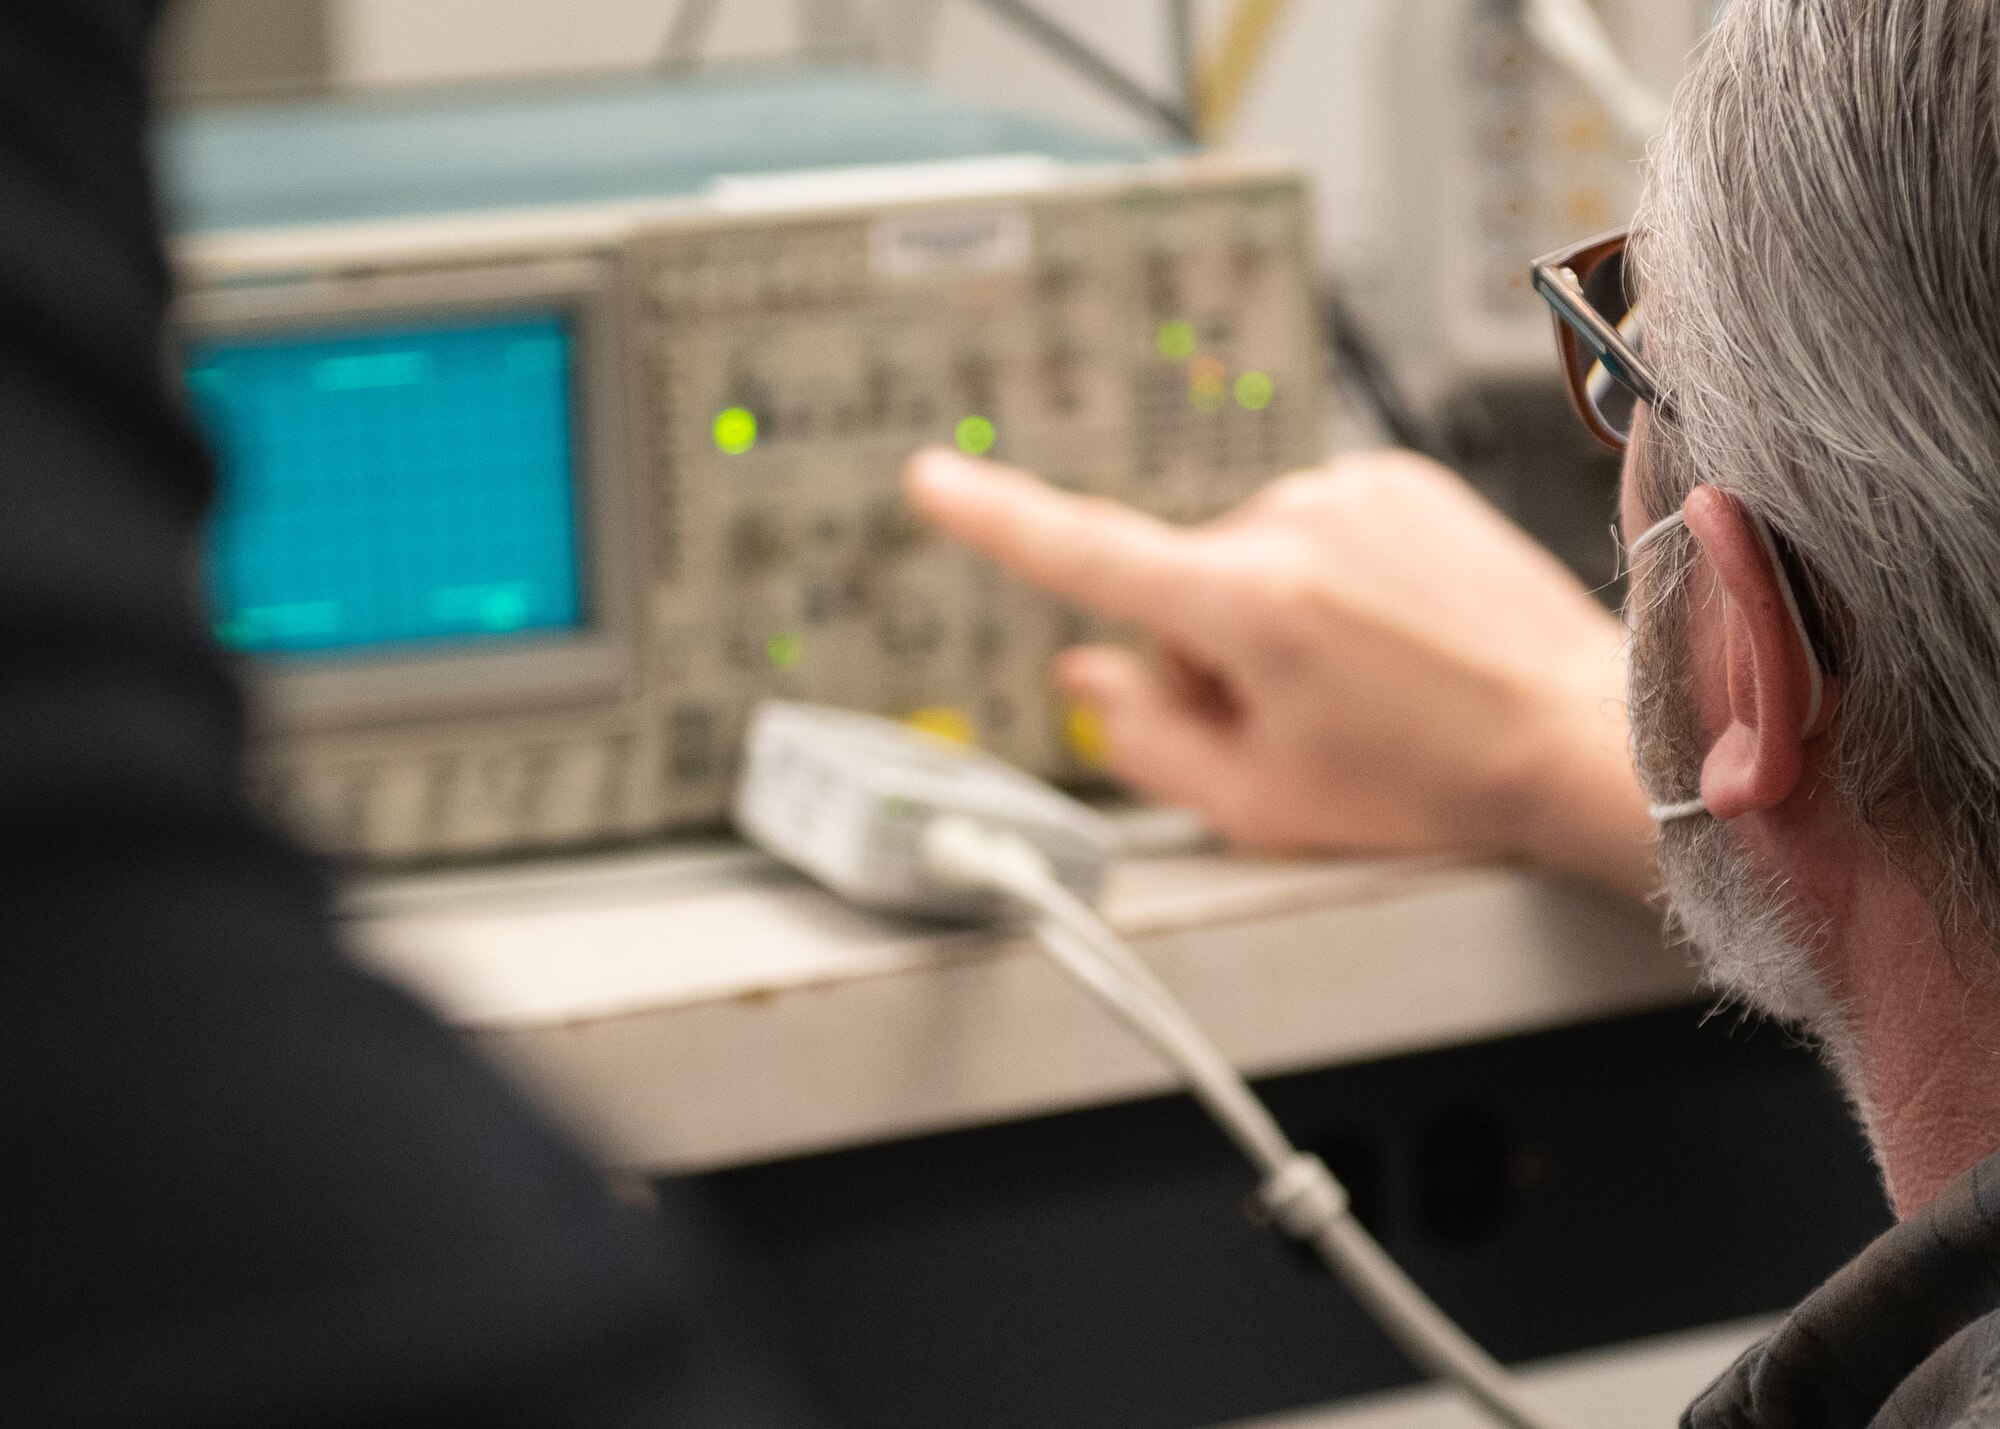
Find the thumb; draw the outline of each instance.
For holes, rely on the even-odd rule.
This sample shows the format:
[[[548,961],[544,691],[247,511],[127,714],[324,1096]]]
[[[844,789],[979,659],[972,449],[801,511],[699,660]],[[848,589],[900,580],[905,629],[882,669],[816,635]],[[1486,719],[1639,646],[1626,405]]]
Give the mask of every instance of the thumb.
[[[1154,799],[1192,807],[1211,816],[1218,812],[1234,776],[1228,733],[1198,706],[1131,653],[1115,647],[1085,647],[1065,651],[1058,664],[1058,678],[1067,697],[1097,714],[1103,723],[1108,766],[1119,779]]]

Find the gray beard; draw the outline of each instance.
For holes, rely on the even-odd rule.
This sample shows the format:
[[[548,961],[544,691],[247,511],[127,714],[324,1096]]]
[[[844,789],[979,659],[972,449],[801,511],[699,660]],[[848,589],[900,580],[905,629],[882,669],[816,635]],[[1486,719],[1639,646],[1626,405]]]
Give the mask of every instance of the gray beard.
[[[1831,1044],[1844,1030],[1841,1009],[1826,989],[1782,890],[1754,868],[1723,823],[1699,814],[1661,828],[1659,861],[1668,916],[1675,932],[1691,947],[1704,980],[1718,995]]]
[[[1702,980],[1725,1003],[1735,1003],[1781,1022],[1817,1043],[1867,1125],[1872,1119],[1847,1014],[1827,988],[1807,947],[1812,934],[1784,888],[1754,866],[1726,825],[1703,813],[1661,825],[1658,856],[1670,929],[1692,949]],[[1694,701],[1681,601],[1659,598],[1633,623],[1629,699],[1635,762],[1647,796],[1672,803],[1697,795],[1704,752]]]

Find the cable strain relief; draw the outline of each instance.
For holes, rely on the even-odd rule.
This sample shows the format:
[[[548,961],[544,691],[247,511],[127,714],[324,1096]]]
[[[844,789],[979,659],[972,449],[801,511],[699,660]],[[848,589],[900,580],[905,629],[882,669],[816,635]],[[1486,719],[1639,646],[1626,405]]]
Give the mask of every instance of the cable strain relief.
[[[931,818],[919,837],[919,856],[926,875],[947,886],[962,889],[984,889],[1030,903],[1033,886],[1054,876],[1047,859],[1033,844],[1012,831],[995,828],[965,814],[946,812]]]
[[[1349,1196],[1319,1156],[1299,1152],[1264,1180],[1257,1192],[1256,1203],[1274,1224],[1296,1239],[1310,1241],[1349,1212]]]

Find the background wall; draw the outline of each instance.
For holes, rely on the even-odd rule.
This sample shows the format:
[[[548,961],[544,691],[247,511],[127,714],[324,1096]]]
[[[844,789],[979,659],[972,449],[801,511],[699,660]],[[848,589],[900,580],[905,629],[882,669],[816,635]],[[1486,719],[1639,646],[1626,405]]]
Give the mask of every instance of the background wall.
[[[961,0],[722,0],[705,54],[712,60],[748,60],[815,53],[827,58],[867,58],[925,70],[939,83],[957,92],[1055,113],[1131,133],[1144,128],[1043,57],[1005,26]],[[339,65],[346,79],[372,83],[644,65],[661,54],[680,0],[339,0]],[[1155,0],[1045,0],[1047,10],[1148,84],[1167,88],[1167,45]],[[1224,8],[1212,1],[1203,7],[1212,22]],[[1310,1],[1305,8],[1338,9],[1327,0]]]

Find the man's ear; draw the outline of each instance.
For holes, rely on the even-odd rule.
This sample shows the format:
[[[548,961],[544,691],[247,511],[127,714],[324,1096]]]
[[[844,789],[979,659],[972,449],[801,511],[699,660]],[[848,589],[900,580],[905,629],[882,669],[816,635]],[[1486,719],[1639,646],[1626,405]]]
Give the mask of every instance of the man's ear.
[[[1804,726],[1812,702],[1813,674],[1780,583],[1784,578],[1753,519],[1738,502],[1713,488],[1700,485],[1682,506],[1686,527],[1700,547],[1719,594],[1719,607],[1689,621],[1690,639],[1710,646],[1690,651],[1697,680],[1721,680],[1726,688],[1696,691],[1702,708],[1726,710],[1726,724],[1704,760],[1700,788],[1708,810],[1720,820],[1775,808],[1791,795],[1805,773]]]

